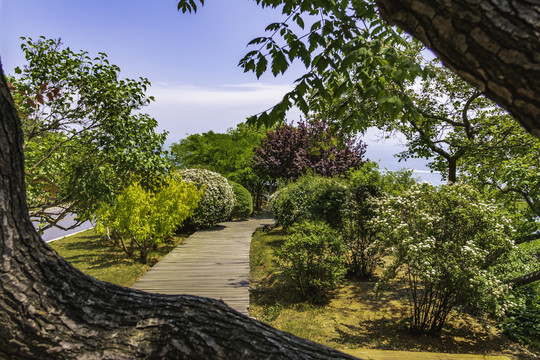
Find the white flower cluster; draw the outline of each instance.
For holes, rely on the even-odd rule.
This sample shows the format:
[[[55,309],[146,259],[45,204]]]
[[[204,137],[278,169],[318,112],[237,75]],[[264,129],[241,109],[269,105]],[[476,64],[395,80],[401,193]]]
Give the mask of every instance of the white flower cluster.
[[[391,264],[392,270],[386,269],[383,274],[396,274],[395,268],[401,265],[409,275],[422,282],[424,287],[436,287],[444,283],[444,290],[462,301],[484,307],[497,307],[495,299],[503,294],[505,288],[486,265],[486,261],[493,252],[510,251],[512,247],[509,237],[513,230],[510,221],[495,204],[482,199],[481,194],[469,185],[457,183],[451,186],[434,187],[428,184],[417,184],[399,197],[386,197],[377,201],[377,217],[370,222],[378,229],[382,244],[396,260]]]
[[[235,205],[235,197],[233,188],[223,176],[215,172],[203,169],[186,169],[178,172],[184,181],[195,183],[199,189],[204,188],[205,190],[203,197],[199,203],[199,205],[191,219],[196,228],[203,228],[212,227],[218,223],[228,219]]]

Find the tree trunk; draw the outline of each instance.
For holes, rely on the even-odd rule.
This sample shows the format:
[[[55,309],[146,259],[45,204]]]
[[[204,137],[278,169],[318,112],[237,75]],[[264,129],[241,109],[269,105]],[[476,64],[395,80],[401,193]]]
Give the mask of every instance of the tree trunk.
[[[448,184],[452,184],[456,183],[457,179],[457,161],[456,159],[452,157],[453,158],[448,159]]]
[[[142,358],[165,359],[197,358],[212,359],[242,359],[279,358],[292,359],[353,358],[335,350],[284,333],[242,315],[216,300],[197,297],[150,294],[98,281],[78,271],[41,240],[29,219],[25,191],[22,142],[23,138],[19,120],[0,65],[0,218],[1,222],[0,239],[0,359],[127,359]]]
[[[421,41],[429,48],[434,51],[444,64],[507,110],[533,135],[540,138],[540,72],[540,8],[536,0],[376,0],[382,17],[390,23],[397,25]]]
[[[536,271],[519,277],[511,280],[506,283],[516,286],[521,286],[529,284],[536,281],[540,280],[540,270]]]

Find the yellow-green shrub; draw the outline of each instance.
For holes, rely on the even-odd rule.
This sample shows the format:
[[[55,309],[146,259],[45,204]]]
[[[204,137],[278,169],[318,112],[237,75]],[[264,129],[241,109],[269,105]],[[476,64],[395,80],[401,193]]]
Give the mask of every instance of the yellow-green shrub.
[[[161,187],[154,191],[145,190],[138,181],[129,186],[121,192],[114,202],[101,204],[95,216],[96,228],[98,232],[111,238],[130,256],[134,253],[138,249],[140,261],[146,263],[148,253],[152,246],[165,240],[171,236],[176,228],[180,226],[194,211],[203,194],[203,190],[198,190],[194,184],[185,182],[178,176],[171,176],[166,179]]]

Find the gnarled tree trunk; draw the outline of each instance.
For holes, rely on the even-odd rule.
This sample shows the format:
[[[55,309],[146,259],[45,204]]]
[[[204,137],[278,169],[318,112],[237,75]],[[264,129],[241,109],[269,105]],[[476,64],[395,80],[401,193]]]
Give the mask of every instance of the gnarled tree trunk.
[[[427,47],[434,51],[444,64],[507,110],[533,135],[540,139],[540,6],[537,0],[376,0],[382,17],[390,23],[395,24],[423,42]]]
[[[215,359],[242,359],[285,358],[292,359],[353,358],[334,350],[284,333],[242,315],[218,301],[192,296],[172,296],[150,294],[98,281],[76,270],[41,240],[29,219],[25,194],[22,143],[23,139],[19,120],[0,65],[0,341],[0,359],[124,359],[143,358],[166,359],[194,358]]]

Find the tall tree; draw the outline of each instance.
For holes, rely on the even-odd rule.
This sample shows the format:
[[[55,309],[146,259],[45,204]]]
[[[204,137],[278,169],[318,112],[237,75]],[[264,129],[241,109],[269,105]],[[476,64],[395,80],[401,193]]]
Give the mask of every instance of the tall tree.
[[[287,180],[297,180],[301,175],[311,172],[324,176],[333,176],[340,175],[351,169],[362,167],[366,145],[359,140],[347,136],[341,133],[332,133],[328,126],[319,119],[313,119],[309,121],[300,121],[297,127],[290,124],[281,124],[274,130],[269,131],[259,147],[255,151],[254,158],[255,170],[261,174],[267,174],[274,181],[278,179]]]
[[[425,67],[432,71],[433,75],[411,85],[407,91],[415,109],[415,112],[403,111],[396,120],[380,119],[374,121],[374,125],[389,132],[398,131],[405,136],[407,149],[397,155],[403,159],[414,157],[428,159],[428,167],[439,173],[450,182],[456,182],[458,175],[457,170],[462,158],[473,151],[478,134],[484,128],[488,126],[487,122],[494,123],[493,119],[511,121],[508,115],[494,103],[481,95],[481,93],[447,69],[440,66],[436,60]]]
[[[76,213],[79,222],[89,219],[101,201],[110,201],[114,194],[122,189],[135,175],[147,180],[165,172],[166,166],[162,149],[166,134],[156,134],[157,121],[145,114],[133,114],[152,100],[144,94],[149,82],[145,79],[123,79],[119,77],[120,68],[109,63],[105,54],[101,53],[92,60],[87,52],[74,52],[68,48],[62,48],[61,41],[42,38],[36,41],[24,38],[22,46],[27,62],[24,67],[15,69],[17,76],[11,78],[10,86],[22,123],[24,134],[24,142],[27,197],[31,214],[43,222],[43,229],[53,226],[62,227],[62,219],[69,214]]]
[[[460,170],[467,181],[490,190],[498,197],[499,201],[516,213],[521,221],[520,231],[521,237],[516,242],[526,242],[540,238],[540,179],[540,141],[525,131],[514,119],[507,117],[502,121],[498,118],[486,118],[476,135],[471,149],[463,158],[460,164]]]
[[[193,134],[170,145],[169,154],[172,163],[177,169],[194,168],[203,168],[220,173],[228,179],[240,184],[250,191],[257,208],[261,206],[264,185],[268,178],[263,174],[254,173],[252,159],[255,147],[259,146],[261,140],[265,135],[265,129],[252,126],[241,123],[235,128],[228,129],[226,133],[215,133],[211,131],[200,134]]]
[[[220,301],[192,296],[150,294],[99,281],[79,272],[40,239],[30,220],[26,200],[23,148],[23,135],[19,118],[0,64],[0,218],[2,222],[0,236],[0,358],[15,359],[117,359],[150,358],[170,359],[187,358],[225,359],[282,358],[287,359],[310,358],[354,359],[337,351],[279,331],[242,315],[231,309]]]

